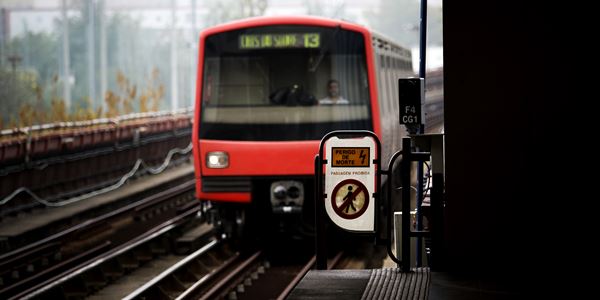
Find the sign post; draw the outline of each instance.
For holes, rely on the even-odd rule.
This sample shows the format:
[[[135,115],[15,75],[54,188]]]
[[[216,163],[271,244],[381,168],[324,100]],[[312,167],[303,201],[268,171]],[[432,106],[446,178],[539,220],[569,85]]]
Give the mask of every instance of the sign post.
[[[402,78],[398,79],[399,105],[399,123],[406,125],[409,131],[414,131],[419,128],[422,123],[423,125],[424,117],[422,107],[422,101],[424,90],[424,82],[423,78]]]
[[[316,231],[315,238],[316,266],[318,270],[327,270],[326,229],[325,213],[327,214],[333,223],[345,230],[360,233],[376,233],[377,210],[376,206],[380,200],[381,168],[381,144],[374,132],[362,130],[342,130],[331,132],[325,135],[321,141],[319,148],[319,153],[315,158],[315,225]]]

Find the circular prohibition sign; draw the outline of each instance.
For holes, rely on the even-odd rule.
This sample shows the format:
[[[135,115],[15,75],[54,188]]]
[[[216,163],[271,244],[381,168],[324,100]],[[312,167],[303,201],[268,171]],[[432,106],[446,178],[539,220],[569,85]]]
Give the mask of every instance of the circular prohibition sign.
[[[354,179],[346,179],[337,184],[332,191],[331,203],[334,210],[339,216],[345,219],[355,219],[361,216],[366,210],[369,204],[368,190],[362,182]]]

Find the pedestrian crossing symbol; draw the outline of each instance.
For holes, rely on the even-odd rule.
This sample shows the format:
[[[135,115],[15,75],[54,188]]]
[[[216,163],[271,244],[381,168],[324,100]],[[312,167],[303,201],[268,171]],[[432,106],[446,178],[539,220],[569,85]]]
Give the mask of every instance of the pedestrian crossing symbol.
[[[366,210],[369,204],[369,200],[368,191],[364,184],[357,180],[353,179],[346,179],[337,184],[333,190],[331,198],[331,205],[338,216],[345,219],[354,219],[360,217]]]

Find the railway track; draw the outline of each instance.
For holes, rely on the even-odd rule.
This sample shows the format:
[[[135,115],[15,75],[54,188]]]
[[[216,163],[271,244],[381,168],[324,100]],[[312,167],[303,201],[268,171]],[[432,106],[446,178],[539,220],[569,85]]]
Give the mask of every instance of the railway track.
[[[200,210],[200,206],[195,206],[174,218],[151,229],[126,243],[100,254],[31,287],[9,299],[79,299],[87,297],[101,290],[106,286],[138,268],[156,257],[170,254],[171,241],[172,236],[178,236],[183,229],[195,216]]]
[[[7,253],[0,256],[0,298],[4,299],[18,295],[29,287],[36,286],[41,282],[45,282],[50,278],[55,278],[60,273],[97,257],[103,253],[113,251],[130,242],[131,238],[147,234],[147,228],[163,224],[174,217],[187,212],[193,217],[200,209],[199,205],[193,198],[193,181],[188,181],[182,184],[154,194],[99,216],[86,220],[81,223],[58,232],[52,235]]]
[[[305,249],[294,251],[296,247],[279,241],[276,249],[242,253],[232,248],[229,243],[216,237],[212,226],[197,217],[202,208],[198,205],[189,205],[176,216],[120,245],[105,241],[62,264],[56,265],[53,270],[49,269],[39,278],[30,279],[21,283],[21,289],[15,293],[1,295],[7,299],[181,299],[284,299],[315,263],[315,257],[310,257]],[[332,268],[339,266],[343,260],[341,251],[327,264]],[[158,194],[154,199],[137,206],[138,210],[145,210],[160,198]],[[55,247],[51,240],[45,247]]]
[[[90,299],[100,299],[108,297],[116,297],[129,300],[139,299],[284,299],[313,266],[316,260],[314,256],[299,263],[272,264],[267,254],[262,251],[257,251],[244,254],[232,251],[215,239],[195,252],[177,262],[129,294],[124,296],[114,291],[99,294]],[[332,259],[331,266],[335,266],[342,254],[341,252]]]

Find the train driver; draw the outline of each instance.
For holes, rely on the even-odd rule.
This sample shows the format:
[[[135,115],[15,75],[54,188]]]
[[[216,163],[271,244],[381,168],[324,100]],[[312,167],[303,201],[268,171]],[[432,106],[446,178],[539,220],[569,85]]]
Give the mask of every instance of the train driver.
[[[326,97],[319,100],[319,104],[324,104],[328,105],[335,104],[349,104],[349,101],[341,96],[339,90],[339,83],[336,79],[332,79],[327,82],[327,91],[328,95]]]

